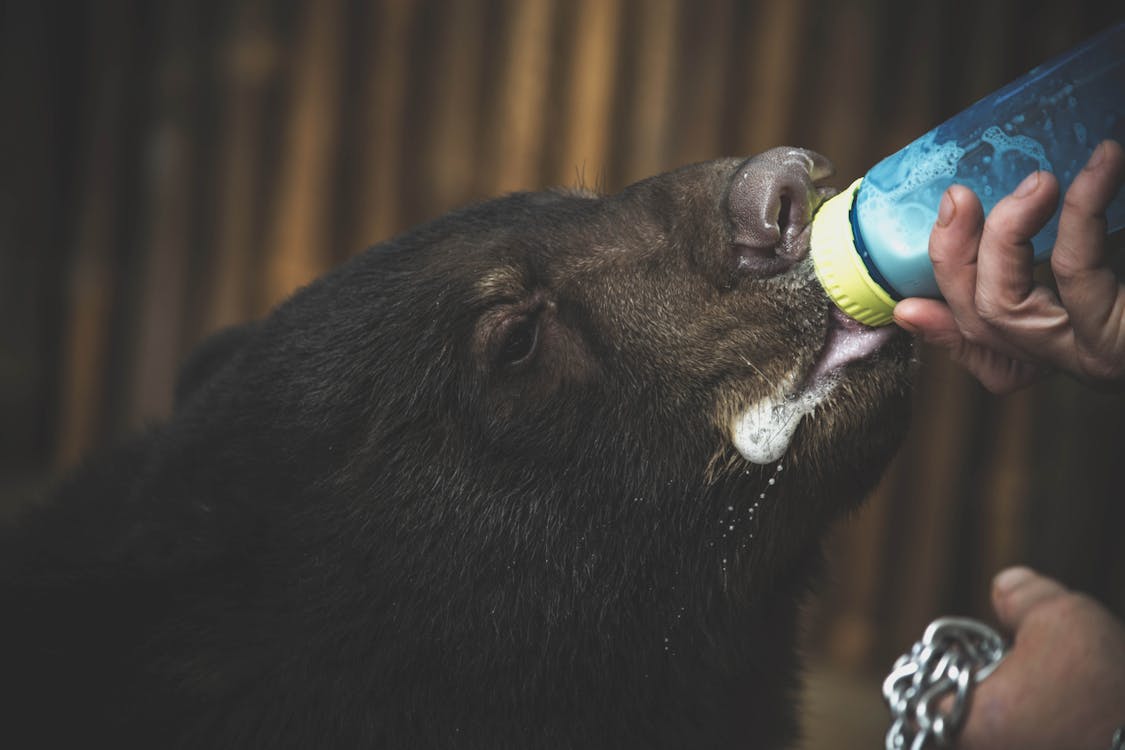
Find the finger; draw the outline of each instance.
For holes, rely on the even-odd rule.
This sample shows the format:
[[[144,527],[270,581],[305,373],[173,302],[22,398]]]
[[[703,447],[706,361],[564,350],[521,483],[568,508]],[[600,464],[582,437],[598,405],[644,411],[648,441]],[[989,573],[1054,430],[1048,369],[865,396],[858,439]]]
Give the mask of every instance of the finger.
[[[1055,580],[1041,575],[1027,567],[1017,566],[1002,571],[993,579],[992,594],[993,605],[1001,624],[1015,632],[1029,612],[1037,606],[1052,598],[1067,594],[1068,590]]]
[[[1005,325],[1025,312],[1028,302],[1033,300],[1032,292],[1035,288],[1032,239],[1052,216],[1059,194],[1059,184],[1049,172],[1031,172],[1011,194],[998,202],[984,222],[980,249],[976,258],[976,304],[983,318],[994,325]]]
[[[918,335],[927,343],[935,345],[947,350],[953,360],[967,368],[987,390],[996,394],[1006,394],[1031,384],[1045,376],[1049,370],[1029,362],[1014,358],[985,346],[977,346],[966,341],[950,308],[941,301],[921,298],[907,298],[898,303],[894,310],[895,322],[907,330]]]
[[[1098,146],[1085,167],[1075,178],[1065,197],[1059,223],[1059,232],[1052,256],[1051,264],[1063,304],[1069,312],[1078,346],[1096,350],[1100,343],[1125,334],[1125,290],[1119,284],[1106,259],[1106,210],[1125,180],[1125,150],[1115,141],[1105,141]]]
[[[919,335],[927,342],[941,345],[949,348],[950,343],[960,343],[961,337],[956,321],[949,306],[941,301],[924,298],[907,298],[898,302],[893,310],[894,322],[908,331]]]
[[[977,270],[977,253],[983,228],[983,210],[975,194],[963,186],[953,185],[943,194],[936,222],[930,236],[929,251],[937,284],[952,313],[963,329],[979,327],[980,321],[976,312],[974,300]]]
[[[1072,359],[1073,339],[1066,311],[1051,290],[1034,282],[1032,237],[1040,231],[1052,214],[1057,201],[1058,185],[1054,177],[1047,172],[1035,172],[1028,176],[1012,193],[997,203],[985,221],[978,257],[977,285],[974,300],[978,312],[992,336],[985,342],[1020,359],[1065,366]]]
[[[980,260],[985,248],[984,233],[987,227],[979,200],[970,189],[955,185],[946,190],[939,212],[939,217],[931,234],[929,250],[939,288],[948,304],[966,342],[981,348],[994,350],[1014,359],[1034,361],[1034,355],[1014,342],[998,334],[980,313],[978,292],[980,285]]]

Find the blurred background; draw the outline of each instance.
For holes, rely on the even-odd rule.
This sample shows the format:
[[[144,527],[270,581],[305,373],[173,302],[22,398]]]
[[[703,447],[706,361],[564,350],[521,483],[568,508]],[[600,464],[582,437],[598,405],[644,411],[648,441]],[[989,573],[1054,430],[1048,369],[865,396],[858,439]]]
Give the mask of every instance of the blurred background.
[[[363,248],[461,204],[510,190],[582,183],[608,191],[681,164],[788,144],[811,147],[834,159],[841,188],[876,162],[976,99],[1125,15],[1101,0],[1034,2],[967,0],[914,4],[885,0],[450,0],[446,1],[260,0],[64,3],[1,1],[0,236],[0,517],[9,517],[87,452],[168,413],[177,364],[208,332],[266,312],[292,290]],[[1027,562],[1125,612],[1125,398],[1095,394],[1059,377],[1004,399],[990,395],[935,351],[925,351],[911,435],[870,503],[830,539],[831,575],[809,607],[807,647],[811,669],[807,748],[878,746],[887,721],[878,694],[879,678],[933,617],[951,612],[989,618],[988,580],[1002,565]]]

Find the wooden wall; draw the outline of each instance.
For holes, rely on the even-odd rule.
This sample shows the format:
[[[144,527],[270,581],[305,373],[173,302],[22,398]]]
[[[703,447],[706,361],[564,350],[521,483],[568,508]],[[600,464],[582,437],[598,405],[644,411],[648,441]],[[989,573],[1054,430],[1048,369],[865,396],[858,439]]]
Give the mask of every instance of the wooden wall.
[[[510,190],[580,182],[608,190],[687,162],[793,144],[817,148],[835,161],[841,187],[875,162],[980,96],[1114,20],[1105,2],[825,0],[738,2],[731,0],[231,0],[224,2],[108,0],[96,3],[5,2],[0,23],[4,115],[0,120],[0,504],[6,514],[36,495],[47,480],[90,450],[168,412],[176,364],[209,331],[265,312],[299,285],[362,248],[465,202]],[[832,574],[815,609],[809,644],[816,655],[852,670],[878,672],[940,612],[985,614],[988,579],[1002,564],[1030,561],[1125,611],[1125,404],[1121,396],[1098,396],[1059,378],[1005,399],[990,396],[936,352],[926,352],[912,434],[872,502],[831,539]]]

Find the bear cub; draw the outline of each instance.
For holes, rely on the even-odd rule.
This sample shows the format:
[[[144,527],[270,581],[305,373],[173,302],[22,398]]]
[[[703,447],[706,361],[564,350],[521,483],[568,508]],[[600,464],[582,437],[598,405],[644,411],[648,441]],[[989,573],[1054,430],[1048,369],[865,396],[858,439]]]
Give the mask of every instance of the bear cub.
[[[795,738],[796,624],[799,602],[819,564],[819,543],[828,526],[869,492],[906,428],[913,347],[894,328],[871,330],[843,318],[824,296],[807,256],[809,221],[830,190],[828,160],[802,149],[780,147],[752,158],[715,160],[647,179],[608,197],[568,190],[515,194],[451,213],[370,249],[292,296],[265,319],[224,332],[202,346],[183,369],[171,418],[77,470],[0,541],[5,739],[11,747],[268,748],[782,748]]]

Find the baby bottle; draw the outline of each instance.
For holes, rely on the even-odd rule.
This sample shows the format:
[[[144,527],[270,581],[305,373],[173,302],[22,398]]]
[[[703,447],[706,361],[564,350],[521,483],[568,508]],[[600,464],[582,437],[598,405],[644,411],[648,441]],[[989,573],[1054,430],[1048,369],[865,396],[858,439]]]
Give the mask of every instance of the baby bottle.
[[[813,221],[810,251],[819,279],[833,301],[851,317],[870,326],[889,324],[896,301],[911,296],[941,298],[928,254],[928,240],[943,192],[954,182],[974,190],[986,213],[1035,169],[1054,173],[1063,194],[1099,142],[1109,137],[1125,145],[1125,22],[1121,22],[979,101],[874,166],[866,175],[820,207]],[[1033,240],[1035,262],[1048,259],[1058,230],[1058,210]],[[1108,232],[1125,226],[1125,191],[1121,191],[1107,210]]]

